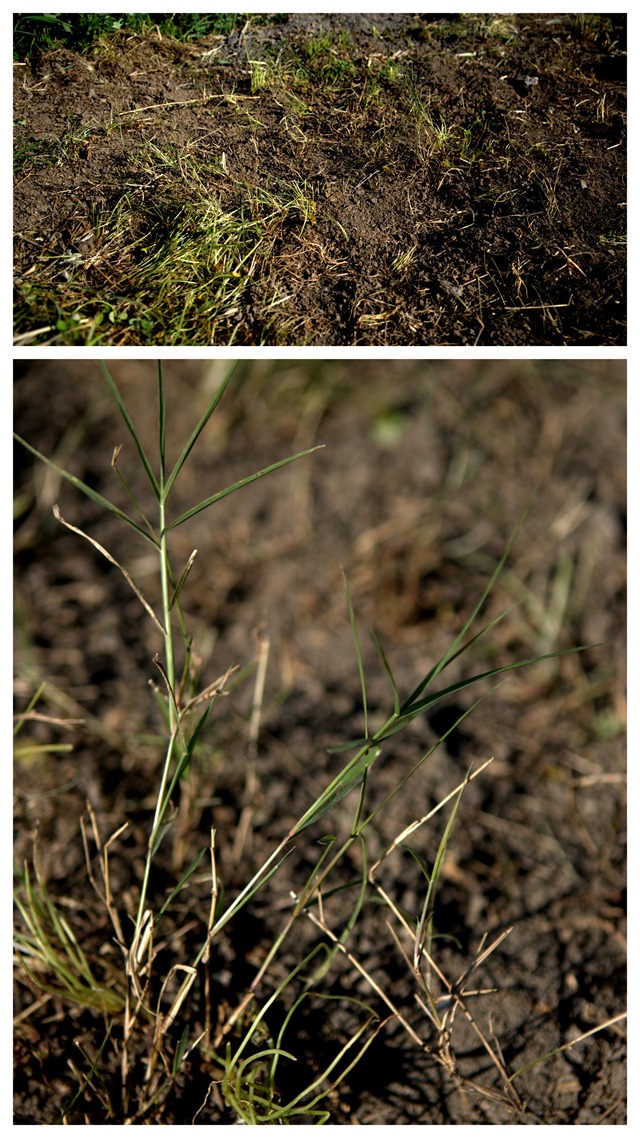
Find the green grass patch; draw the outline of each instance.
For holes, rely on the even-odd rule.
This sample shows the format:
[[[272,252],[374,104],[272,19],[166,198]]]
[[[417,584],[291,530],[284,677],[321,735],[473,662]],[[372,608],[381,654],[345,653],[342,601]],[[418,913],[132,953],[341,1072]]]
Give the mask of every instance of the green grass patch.
[[[140,32],[157,29],[164,35],[183,41],[198,39],[211,34],[226,35],[246,22],[247,17],[240,14],[206,14],[188,13],[154,16],[144,13],[130,13],[114,15],[96,13],[60,15],[28,14],[14,14],[13,33],[13,53],[16,60],[25,60],[35,53],[61,46],[75,50],[86,51],[94,47],[98,40],[110,37],[121,31]]]

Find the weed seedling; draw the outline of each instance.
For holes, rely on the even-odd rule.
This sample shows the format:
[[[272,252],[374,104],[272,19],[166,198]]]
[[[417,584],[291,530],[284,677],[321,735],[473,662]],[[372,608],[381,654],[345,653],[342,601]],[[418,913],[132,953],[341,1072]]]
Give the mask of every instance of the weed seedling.
[[[235,364],[208,401],[173,466],[167,461],[166,430],[170,409],[160,363],[157,378],[157,455],[151,459],[120,391],[104,363],[102,374],[129,434],[145,478],[150,505],[131,489],[115,448],[111,466],[129,498],[126,510],[19,438],[26,449],[125,526],[156,560],[159,602],[155,608],[125,566],[91,535],[53,510],[58,522],[89,543],[125,580],[149,618],[157,640],[155,693],[163,715],[164,753],[147,828],[144,858],[138,877],[134,860],[126,898],[113,893],[110,862],[128,827],[124,821],[105,842],[96,812],[90,807],[81,828],[89,876],[110,924],[118,955],[105,976],[99,953],[91,960],[47,887],[35,856],[35,873],[25,864],[18,883],[16,952],[29,985],[105,1018],[104,1043],[79,1077],[84,1095],[94,1089],[108,1116],[128,1124],[151,1119],[151,1110],[167,1097],[178,1076],[188,1078],[190,1056],[200,1055],[211,1075],[207,1099],[194,1105],[194,1120],[203,1114],[210,1097],[221,1117],[247,1124],[323,1123],[331,1117],[326,1102],[388,1024],[400,1025],[425,1061],[434,1061],[458,1083],[465,1084],[456,1059],[453,1029],[456,1012],[472,1027],[501,1081],[500,1100],[516,1110],[521,1104],[501,1054],[465,1003],[487,991],[474,985],[488,956],[500,946],[507,931],[488,942],[483,935],[471,959],[461,962],[458,976],[448,976],[439,960],[438,889],[462,796],[488,763],[472,769],[425,815],[408,819],[385,849],[374,858],[371,839],[381,818],[446,737],[472,712],[474,704],[387,789],[380,790],[375,776],[396,735],[445,699],[534,662],[564,654],[553,652],[445,682],[444,671],[492,632],[505,613],[472,630],[508,558],[510,542],[470,615],[448,649],[404,696],[379,638],[371,633],[378,659],[389,686],[389,709],[380,725],[373,725],[356,616],[346,580],[346,600],[362,697],[363,733],[333,747],[340,768],[293,822],[287,822],[269,854],[233,896],[225,888],[219,873],[214,804],[209,850],[209,911],[187,962],[162,937],[174,903],[191,887],[206,854],[206,845],[159,903],[154,880],[163,843],[178,818],[178,800],[220,701],[233,688],[233,667],[199,690],[192,665],[194,648],[183,603],[196,553],[177,565],[172,550],[174,534],[182,525],[248,485],[317,451],[317,446],[279,460],[174,513],[174,486],[232,381]],[[247,991],[225,992],[208,966],[212,953],[230,936],[233,921],[260,894],[268,893],[285,915]],[[384,907],[394,943],[414,978],[423,1021],[416,1024],[361,959],[357,935],[371,899]],[[301,1057],[298,1029],[309,1008],[339,998],[352,1026],[290,1091],[287,1068]],[[406,912],[384,877],[385,866],[405,850],[416,860],[423,883],[423,899],[414,913]],[[278,870],[294,850],[305,852],[305,869],[288,897],[277,896]],[[433,861],[407,843],[443,811],[448,811]],[[371,1003],[353,995],[336,995],[329,982],[338,964],[369,985]],[[269,646],[263,643],[249,734],[255,765],[260,705]],[[121,1086],[109,1090],[99,1069],[105,1047],[117,1048]],[[321,938],[309,951],[292,947],[292,930]],[[294,185],[284,209],[306,210],[304,188]],[[75,1097],[61,1121],[73,1121]],[[210,1007],[222,1009],[216,1023]],[[246,788],[256,784],[248,770]]]

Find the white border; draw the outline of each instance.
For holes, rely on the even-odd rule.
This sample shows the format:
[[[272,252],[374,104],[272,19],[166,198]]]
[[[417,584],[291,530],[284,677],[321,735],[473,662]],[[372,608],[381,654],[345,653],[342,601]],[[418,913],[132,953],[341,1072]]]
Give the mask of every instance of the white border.
[[[630,440],[636,441],[640,424],[640,379],[637,374],[638,320],[636,315],[638,226],[637,211],[633,201],[628,223],[629,274],[628,307],[629,316],[629,348],[474,348],[470,347],[364,348],[162,348],[11,348],[11,361],[22,359],[73,359],[184,358],[389,358],[462,359],[466,358],[629,359],[628,395]],[[639,185],[634,175],[637,165],[637,76],[638,16],[625,4],[489,4],[468,3],[457,10],[468,12],[525,13],[627,13],[632,65],[629,69],[629,170],[631,186]],[[629,674],[631,690],[637,694],[630,702],[629,753],[635,758],[640,752],[637,708],[640,682],[638,647],[640,643],[640,609],[639,590],[631,588],[629,602]],[[629,452],[629,561],[633,580],[640,579],[640,505],[638,479],[640,464],[633,448]],[[12,322],[11,239],[6,224],[2,234],[4,270],[0,290],[3,299],[1,328],[5,329],[2,341],[12,346],[13,332]],[[321,4],[316,10],[323,12],[430,12],[420,4],[395,6],[373,3],[362,6]],[[11,200],[12,119],[7,114],[0,128],[4,134],[2,178],[4,204]],[[12,1099],[8,1061],[3,1066],[0,1100],[10,1126],[9,1112]],[[3,423],[12,421],[12,380],[0,385],[0,408],[9,403]],[[124,6],[127,11],[174,12],[175,4],[161,3]],[[230,5],[202,6],[187,4],[179,9],[185,12],[222,12],[230,10]],[[632,1079],[629,1096],[629,1124],[638,1118],[636,1086]],[[630,763],[631,801],[637,801],[638,785],[637,762]],[[249,13],[273,12],[278,6],[264,3],[241,6]],[[42,4],[25,3],[15,6],[15,12],[36,13],[45,10]],[[12,39],[9,13],[0,17],[0,26],[6,26],[7,56]],[[12,105],[11,71],[6,67],[7,107]],[[64,12],[85,12],[86,4],[65,3]],[[285,4],[286,12],[308,12],[307,4]],[[630,1005],[636,1005],[636,982],[631,969]],[[2,482],[10,504],[11,478],[7,470]],[[637,926],[637,906],[633,898],[631,927],[633,936]],[[91,12],[109,12],[113,5],[91,4]],[[9,447],[0,449],[1,462],[8,463]],[[473,1127],[474,1132],[492,1132],[493,1126]],[[8,705],[10,683],[1,686]],[[3,1016],[3,1024],[10,1030],[11,1014]],[[6,976],[10,975],[10,946],[8,947]],[[9,1040],[2,1048],[3,1059],[8,1057]],[[431,1131],[445,1131],[446,1127],[434,1126]],[[605,1126],[604,1130],[613,1132],[618,1128]],[[191,1134],[191,1127],[177,1128]],[[342,1129],[330,1126],[324,1132]],[[373,1126],[375,1132],[388,1127]],[[516,1126],[501,1128],[515,1132]],[[107,1131],[121,1129],[109,1125]]]

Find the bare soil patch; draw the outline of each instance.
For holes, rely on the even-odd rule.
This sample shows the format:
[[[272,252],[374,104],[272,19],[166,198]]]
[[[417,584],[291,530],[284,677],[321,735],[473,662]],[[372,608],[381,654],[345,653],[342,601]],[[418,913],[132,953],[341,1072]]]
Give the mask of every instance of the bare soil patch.
[[[117,35],[86,54],[55,50],[32,64],[15,66],[15,331],[18,344],[459,345],[613,345],[626,343],[626,17],[518,15],[508,16],[289,16],[285,22],[185,44],[155,36]]]
[[[234,895],[337,768],[326,748],[362,733],[360,686],[339,569],[345,567],[361,629],[372,717],[383,717],[390,703],[389,683],[364,629],[374,624],[405,694],[449,644],[480,595],[534,486],[540,490],[487,616],[516,605],[464,670],[589,643],[600,647],[515,673],[456,729],[394,803],[372,840],[371,855],[463,780],[468,768],[493,755],[496,761],[464,792],[436,908],[438,962],[448,975],[459,976],[483,938],[514,930],[474,975],[474,987],[493,990],[467,1002],[511,1072],[624,1011],[625,987],[625,378],[620,362],[332,362],[252,363],[236,390],[227,393],[184,473],[177,509],[291,452],[321,441],[327,448],[244,490],[177,533],[179,562],[199,548],[185,603],[207,680],[253,658],[260,627],[272,641],[249,830],[238,845],[238,828],[248,801],[245,775],[250,679],[217,706],[154,873],[150,899],[160,906],[216,826],[219,870],[228,897]],[[51,504],[118,556],[157,604],[145,545],[130,541],[114,520],[17,451],[16,700],[21,711],[44,678],[43,713],[85,721],[66,729],[33,720],[19,737],[43,746],[71,742],[71,753],[36,752],[15,765],[16,863],[31,857],[35,830],[47,885],[104,978],[115,983],[119,957],[111,926],[87,878],[78,822],[89,800],[105,838],[126,820],[130,829],[112,848],[113,888],[125,921],[135,906],[161,756],[158,713],[148,688],[158,643],[152,627],[120,575],[87,544],[54,523]],[[523,1110],[510,1107],[485,1051],[460,1016],[452,1034],[457,1076],[434,1064],[393,1020],[326,1104],[336,1124],[624,1124],[625,1034],[622,1021],[531,1069],[515,1081]],[[203,1045],[140,1118],[118,1098],[120,1031],[116,1024],[91,1080],[76,1097],[106,1036],[103,1017],[39,993],[21,970],[16,970],[16,1109],[21,1121],[53,1125],[65,1109],[70,1123],[191,1123],[233,1122],[214,1091],[220,1071]],[[20,362],[15,385],[16,430],[99,491],[127,505],[108,463],[124,432],[92,362]],[[294,852],[243,915],[225,929],[185,1011],[169,1035],[169,1053],[187,1027],[190,1040],[204,1030],[212,1004],[222,1015],[241,998],[285,918],[290,890],[299,889],[326,832],[320,822],[296,840]],[[343,998],[354,995],[386,1013],[361,976],[344,960],[323,983],[336,1001],[310,1000],[301,1008],[292,1038],[300,1061],[282,1067],[282,1096],[292,1095],[350,1035],[354,1014]],[[348,945],[427,1043],[434,1043],[409,968],[387,924],[388,912],[369,899]],[[211,886],[204,872],[172,904],[159,942],[158,981],[177,958],[187,962],[201,942]],[[368,794],[377,802],[468,704],[459,697],[390,745],[373,769]],[[178,449],[221,372],[220,363],[166,362],[170,401],[170,448]],[[153,365],[116,360],[112,368],[144,441],[153,447]],[[420,910],[425,880],[406,851],[390,861],[384,886],[412,921]],[[317,941],[312,923],[285,944],[273,984]],[[432,863],[445,822],[441,815],[414,836],[415,851]],[[348,797],[330,823],[348,833],[355,806]],[[119,461],[142,497],[130,442]],[[339,897],[327,901],[327,917],[340,921]],[[145,1041],[141,1034],[138,1078],[143,1089]],[[268,1027],[275,1033],[284,1013],[276,1007]]]

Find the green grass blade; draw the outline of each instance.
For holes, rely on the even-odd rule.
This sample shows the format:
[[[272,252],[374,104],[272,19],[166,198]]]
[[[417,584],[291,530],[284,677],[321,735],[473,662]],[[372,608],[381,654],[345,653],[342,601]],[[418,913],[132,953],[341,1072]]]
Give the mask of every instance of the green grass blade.
[[[394,705],[394,715],[400,714],[400,703],[398,689],[389,663],[381,643],[374,629],[370,628],[370,635],[384,669],[389,679],[392,688]]]
[[[358,748],[359,749],[365,747],[371,740],[361,736],[360,738],[341,744],[332,745],[326,749],[328,754],[337,754]]]
[[[409,699],[402,704],[398,713],[394,712],[380,729],[369,739],[361,738],[327,748],[328,753],[337,753],[378,744],[390,738],[408,725],[412,720],[442,700],[482,680],[494,677],[516,669],[551,659],[587,650],[599,646],[592,644],[537,656],[483,672],[457,682],[422,699],[415,699],[415,694],[422,692],[430,681],[442,668],[437,666],[431,670]],[[473,639],[464,646],[468,648]]]
[[[179,881],[174,887],[158,912],[156,920],[160,919],[169,907],[174,899],[182,890],[198,867],[206,850],[202,849],[196,856]]]
[[[509,608],[490,621],[472,637],[460,645],[460,636],[456,638],[454,644],[435,666],[429,671],[416,688],[404,702],[399,710],[401,714],[408,709],[437,676],[451,663],[481,639],[513,610]],[[465,628],[470,626],[468,621]],[[459,644],[455,651],[452,649]]]
[[[373,737],[379,743],[399,731],[417,716],[436,703],[484,679],[491,678],[527,666],[551,659],[556,659],[563,656],[583,651],[598,646],[594,644],[581,646],[562,651],[558,651],[537,656],[489,670],[457,682],[409,705],[404,704],[405,711],[394,721],[390,730],[384,728]]]
[[[59,1117],[59,1123],[64,1123],[70,1114],[77,1101],[81,1098],[94,1075],[98,1070],[103,1052],[110,1038],[112,1028],[112,1024],[108,1023],[106,1027],[106,1033],[94,1061],[89,1061],[89,1074],[85,1075],[76,1093],[71,1100],[66,1105]]]
[[[312,453],[323,446],[316,446],[309,449],[279,461],[235,483],[200,503],[183,514],[167,526],[165,532],[168,532],[232,493],[250,484],[260,478],[294,461]]]
[[[381,753],[381,749],[374,746],[373,741],[368,740],[361,750],[330,784],[298,822],[291,832],[291,837],[296,836],[309,826],[317,821],[325,815],[353,789],[360,783],[366,772]]]
[[[414,954],[414,968],[418,968],[421,960],[425,944],[431,941],[433,929],[433,916],[435,905],[435,897],[443,867],[447,849],[449,845],[457,811],[460,803],[461,797],[467,783],[465,782],[456,798],[439,844],[432,871],[428,878],[428,886],[420,919],[417,927]]]
[[[311,1114],[317,1114],[311,1109],[329,1094],[346,1076],[361,1059],[375,1037],[375,1031],[347,1065],[343,1068],[330,1086],[323,1086],[332,1073],[371,1025],[379,1019],[375,1011],[362,1001],[346,996],[347,1002],[368,1011],[369,1019],[359,1027],[329,1062],[327,1066],[301,1091],[285,1105],[272,1109],[267,1121],[275,1122],[280,1119],[288,1121],[290,1117],[305,1117]],[[292,1014],[307,995],[303,995],[296,1002],[280,1033],[279,1043]],[[315,993],[325,1001],[346,999],[338,995]],[[309,1103],[304,1103],[305,1098],[322,1088]]]
[[[277,862],[269,867],[268,871],[263,873],[260,869],[248,886],[246,886],[226,911],[218,920],[209,934],[209,941],[213,940],[227,923],[231,920],[266,883],[277,871],[292,851],[289,848]]]
[[[488,631],[506,615],[507,610],[488,624],[465,645],[463,645],[464,639],[486,602],[502,572],[517,538],[526,520],[530,507],[526,507],[521,516],[516,527],[511,535],[487,585],[467,620],[447,651],[405,702],[405,706],[413,704],[415,700],[446,666],[450,663],[463,651]]]
[[[233,376],[239,361],[234,361],[205,410],[184,447],[163,489],[163,498],[166,499],[170,493],[176,478],[185,463],[195,444],[221,399]]]
[[[122,397],[104,361],[99,361],[103,375],[116,402],[125,423],[134,442],[143,466],[153,490],[155,496],[159,501],[160,491],[158,483],[151,466]]]
[[[25,722],[38,703],[45,687],[44,681],[42,681],[33,696],[24,712],[17,718],[13,731],[14,736],[19,734]]]
[[[396,796],[422,766],[441,745],[475,709],[488,696],[481,696],[463,712],[451,725],[427,750],[402,778],[398,779],[395,786],[378,804],[372,812],[361,823],[360,830],[364,830],[387,806],[392,799]],[[491,759],[481,765],[477,773],[492,761]],[[441,806],[437,806],[431,813],[437,813]],[[489,694],[493,693],[501,685],[496,685]],[[448,799],[441,804],[444,805]]]
[[[365,676],[355,615],[347,579],[345,572],[342,570],[349,616],[356,654],[362,694],[365,729],[365,737],[369,739],[368,718],[368,711],[366,689]]]
[[[362,854],[362,869],[359,892],[351,913],[344,927],[336,945],[329,950],[332,956],[337,951],[338,943],[344,946],[354,927],[364,903],[368,886],[368,871],[369,865],[365,840],[361,832],[357,836],[361,846]]]
[[[170,802],[177,784],[185,774],[191,762],[194,750],[201,732],[206,722],[212,705],[210,703],[203,714],[200,718],[192,734],[177,766],[167,793],[166,800],[166,806]]]
[[[326,957],[309,978],[308,985],[316,985],[322,980],[331,968],[333,961],[341,946],[344,947],[357,921],[365,901],[368,885],[368,870],[369,866],[365,839],[361,831],[357,835],[362,849],[362,868],[360,877],[331,889],[322,891],[322,902],[326,901],[330,897],[351,888],[355,885],[359,885],[358,895],[354,903],[350,914],[339,937],[335,939],[330,946],[325,946]],[[357,819],[352,831],[355,836],[358,823]],[[311,901],[312,905],[317,904],[318,900],[314,897]]]
[[[69,482],[97,504],[111,512],[129,525],[157,549],[159,544],[156,540],[144,527],[140,525],[113,503],[94,490],[81,480],[48,458],[14,432],[14,437],[23,447]]]
[[[190,1032],[190,1024],[187,1023],[180,1038],[172,1063],[172,1076],[176,1076],[184,1059],[188,1049],[188,1044]]]
[[[601,1031],[606,1029],[627,1017],[626,1011],[612,1017],[583,1033],[568,1042],[563,1044],[527,1063],[519,1069],[508,1078],[507,1082],[511,1083],[524,1072],[544,1062],[565,1050],[569,1050],[585,1039]]]
[[[157,365],[158,373],[158,400],[159,422],[159,444],[160,466],[160,483],[164,491],[165,473],[165,456],[166,434],[166,398],[163,387],[162,366],[162,361],[159,360]]]

